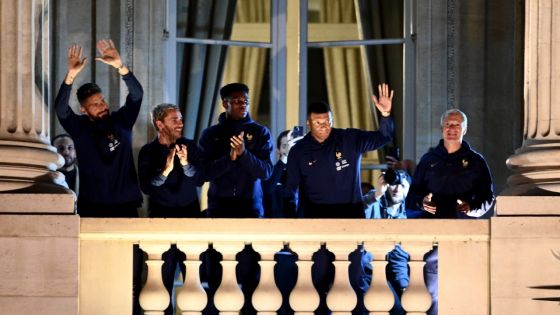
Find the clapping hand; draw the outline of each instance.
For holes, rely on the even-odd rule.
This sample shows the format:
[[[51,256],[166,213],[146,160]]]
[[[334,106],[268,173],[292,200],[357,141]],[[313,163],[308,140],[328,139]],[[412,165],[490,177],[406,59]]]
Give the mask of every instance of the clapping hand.
[[[182,166],[184,166],[188,164],[188,155],[187,146],[184,144],[176,144],[175,147],[175,151],[178,158]]]
[[[230,147],[231,145],[230,156],[231,160],[234,161],[240,156],[244,154],[245,149],[244,140],[244,132],[242,131],[238,136],[234,136],[230,138]]]

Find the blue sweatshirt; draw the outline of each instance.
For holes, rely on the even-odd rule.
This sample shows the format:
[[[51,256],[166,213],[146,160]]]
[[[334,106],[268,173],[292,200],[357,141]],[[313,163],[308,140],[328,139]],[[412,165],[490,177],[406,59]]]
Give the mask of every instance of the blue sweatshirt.
[[[181,166],[179,159],[175,155],[174,162],[174,167],[167,177],[162,175],[162,171],[165,166],[169,152],[169,148],[159,143],[157,138],[153,141],[143,146],[139,153],[138,162],[140,185],[143,192],[150,196],[150,202],[163,206],[171,208],[181,208],[199,202],[197,188],[198,180],[196,170],[199,158],[199,151],[196,142],[183,137],[176,140],[176,144],[185,144],[187,148],[189,165]]]
[[[269,129],[255,122],[248,116],[240,120],[227,119],[225,113],[221,113],[218,124],[205,129],[200,139],[201,157],[203,179],[210,182],[208,194],[208,214],[212,217],[263,217],[261,180],[267,179],[271,174],[273,166],[271,159],[272,144]],[[233,162],[230,157],[230,138],[237,135],[244,130],[245,152]]]
[[[142,198],[138,185],[132,150],[132,129],[139,112],[143,96],[143,90],[140,84],[131,72],[121,77],[129,90],[124,106],[110,114],[108,118],[102,121],[91,121],[87,115],[78,115],[69,107],[69,102],[72,86],[62,83],[55,101],[55,108],[59,121],[66,131],[74,140],[77,157],[80,166],[79,171],[80,184],[78,198],[90,203],[113,205],[136,202],[140,205]]]
[[[435,216],[424,211],[424,217],[437,218],[454,218],[479,217],[490,209],[494,201],[493,185],[490,171],[484,158],[477,152],[473,150],[467,142],[463,141],[460,149],[456,152],[449,154],[443,144],[442,139],[437,146],[429,150],[421,159],[415,171],[411,188],[412,197],[416,207],[422,209],[422,201],[425,196],[432,192],[432,201],[436,204],[437,210]],[[457,198],[470,204],[471,211],[465,215],[457,211]]]
[[[308,217],[337,218],[364,218],[364,213],[362,199],[360,172],[360,164],[362,153],[380,148],[392,140],[393,128],[393,121],[391,117],[380,118],[380,126],[378,131],[367,131],[356,129],[341,129],[333,128],[328,138],[322,143],[317,142],[309,133],[291,149],[288,158],[286,192],[287,213],[295,211],[296,195],[299,191],[298,216]]]

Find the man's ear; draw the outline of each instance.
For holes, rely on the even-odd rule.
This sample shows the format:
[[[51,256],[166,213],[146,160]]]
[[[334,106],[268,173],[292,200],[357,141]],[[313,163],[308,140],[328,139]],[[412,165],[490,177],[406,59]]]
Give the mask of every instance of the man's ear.
[[[223,108],[227,110],[228,108],[228,102],[226,100],[222,100],[222,106],[225,107]]]
[[[463,136],[465,136],[467,132],[467,128],[466,127],[463,131]]]
[[[84,106],[80,106],[80,112],[82,113],[86,113],[86,110]]]
[[[158,120],[154,123],[156,123],[155,127],[158,132],[162,129],[163,125],[163,122],[162,122]]]

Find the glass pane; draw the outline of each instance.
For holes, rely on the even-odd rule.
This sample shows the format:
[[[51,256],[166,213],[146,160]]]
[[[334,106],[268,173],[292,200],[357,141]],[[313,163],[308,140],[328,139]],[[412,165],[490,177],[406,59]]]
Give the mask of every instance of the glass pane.
[[[222,0],[186,0],[177,2],[177,37],[187,37],[205,39],[229,39],[239,41],[270,42],[270,15],[271,9],[270,0],[240,0],[236,1]]]
[[[403,38],[403,0],[360,0],[355,3],[355,0],[335,0],[329,1],[309,0],[308,5],[308,41],[312,42],[323,41],[337,41],[350,40],[373,39]],[[362,25],[359,25],[356,12],[360,12]],[[359,10],[356,10],[356,3],[357,3]]]

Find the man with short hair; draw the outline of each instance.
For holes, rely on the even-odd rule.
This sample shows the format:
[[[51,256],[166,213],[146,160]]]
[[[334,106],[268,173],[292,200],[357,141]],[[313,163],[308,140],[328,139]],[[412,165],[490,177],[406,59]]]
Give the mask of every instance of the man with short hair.
[[[149,196],[149,202],[148,209],[150,217],[197,217],[201,215],[197,189],[198,181],[196,174],[199,154],[196,142],[182,136],[183,128],[183,118],[178,106],[164,103],[156,106],[152,111],[152,122],[158,133],[156,139],[142,147],[139,154],[138,162],[140,185],[143,192]]]
[[[494,196],[492,178],[489,168],[483,156],[474,150],[470,146],[463,138],[467,131],[467,116],[461,111],[457,109],[450,109],[443,113],[440,120],[442,131],[442,138],[437,146],[429,150],[421,159],[414,173],[412,189],[417,206],[424,211],[425,217],[436,218],[456,218],[479,217],[489,211],[494,202]]]
[[[244,83],[232,83],[224,86],[219,90],[225,112],[220,114],[218,123],[204,130],[199,141],[204,180],[209,182],[207,215],[212,218],[262,218],[264,214],[262,202],[263,196],[261,182],[270,176],[273,168],[271,158],[272,145],[270,131],[265,127],[252,120],[248,112],[250,104],[249,95],[249,89]],[[242,286],[246,302],[242,312],[247,313],[255,312],[251,305],[251,296],[258,283],[258,254],[247,248],[238,255],[239,266],[238,271],[238,279]],[[216,274],[219,269],[219,255],[214,251],[208,252],[207,266],[209,273],[209,298],[212,299],[213,295],[219,284]]]
[[[232,83],[220,88],[220,94],[225,112],[220,115],[218,124],[205,129],[199,142],[202,153],[203,172],[205,180],[210,182],[208,194],[208,207],[207,212],[210,217],[243,218],[256,218],[263,217],[262,195],[261,180],[267,179],[271,174],[273,168],[271,158],[272,145],[270,131],[250,118],[248,111],[250,105],[247,85],[240,83]]]
[[[379,131],[366,131],[358,129],[345,129],[333,128],[332,113],[329,104],[322,102],[312,103],[307,110],[307,124],[310,131],[294,145],[288,156],[286,195],[287,213],[298,212],[297,216],[307,218],[365,218],[361,189],[360,168],[361,157],[363,153],[381,148],[392,140],[393,122],[391,115],[392,99],[395,91],[390,91],[387,83],[378,86],[379,98],[372,96],[373,102],[381,114]],[[334,272],[331,262],[334,257],[323,248],[314,254],[314,278],[322,281],[316,285],[320,295],[319,313],[326,313],[326,296],[334,277]],[[357,313],[363,313],[363,281],[365,274],[362,263],[363,251],[357,250],[350,255],[351,264],[350,281],[358,297]]]
[[[157,131],[157,135],[155,139],[141,148],[138,159],[139,178],[142,191],[149,196],[148,212],[150,217],[161,218],[165,217],[182,218],[190,217],[195,218],[201,216],[197,188],[198,182],[196,165],[198,161],[199,155],[196,142],[182,136],[183,128],[183,118],[178,106],[171,104],[164,103],[153,107],[151,114],[153,124]],[[170,294],[172,294],[176,268],[178,264],[184,276],[186,267],[181,262],[187,258],[174,244],[170,249],[161,255],[164,262],[162,269],[162,278],[164,285]],[[172,315],[174,306],[171,302],[164,311],[164,315]]]
[[[394,91],[389,92],[388,86],[384,84],[379,86],[379,99],[374,95],[373,100],[377,108],[381,113],[379,131],[367,131],[356,129],[343,129],[333,128],[332,113],[329,104],[322,102],[313,103],[308,107],[307,122],[309,131],[303,139],[297,142],[291,150],[288,159],[286,189],[289,211],[295,211],[295,202],[296,194],[299,189],[299,199],[297,211],[302,213],[304,218],[364,218],[360,174],[360,164],[362,153],[378,149],[391,141],[393,132],[393,121],[390,115]]]
[[[67,134],[59,134],[53,138],[52,145],[56,148],[58,153],[64,158],[64,165],[57,170],[64,175],[69,189],[73,190],[77,195],[79,186],[78,169],[77,163],[76,152],[74,142],[71,137]]]
[[[123,107],[111,113],[99,86],[94,83],[87,83],[78,88],[77,95],[81,111],[84,115],[78,115],[68,106],[73,81],[86,65],[87,59],[82,56],[82,47],[76,44],[71,45],[68,50],[67,64],[68,70],[55,101],[56,113],[61,124],[75,142],[77,156],[81,166],[79,170],[80,184],[77,209],[80,216],[95,217],[138,217],[137,208],[141,205],[142,199],[138,184],[132,151],[132,129],[139,112],[143,96],[143,89],[134,76],[123,63],[119,54],[111,40],[99,40],[96,46],[101,55],[96,60],[113,67],[127,85],[129,92]]]
[[[463,139],[467,131],[467,116],[458,109],[450,109],[442,114],[440,121],[442,133],[442,138],[437,146],[429,150],[421,159],[415,171],[411,188],[412,200],[417,208],[424,211],[423,216],[427,218],[475,218],[482,217],[492,208],[495,198],[491,173],[483,156],[471,148],[469,144]],[[433,303],[427,315],[437,315],[438,299],[437,275],[438,263],[438,251],[436,246],[425,258],[426,266],[424,270],[427,287],[432,296]]]

